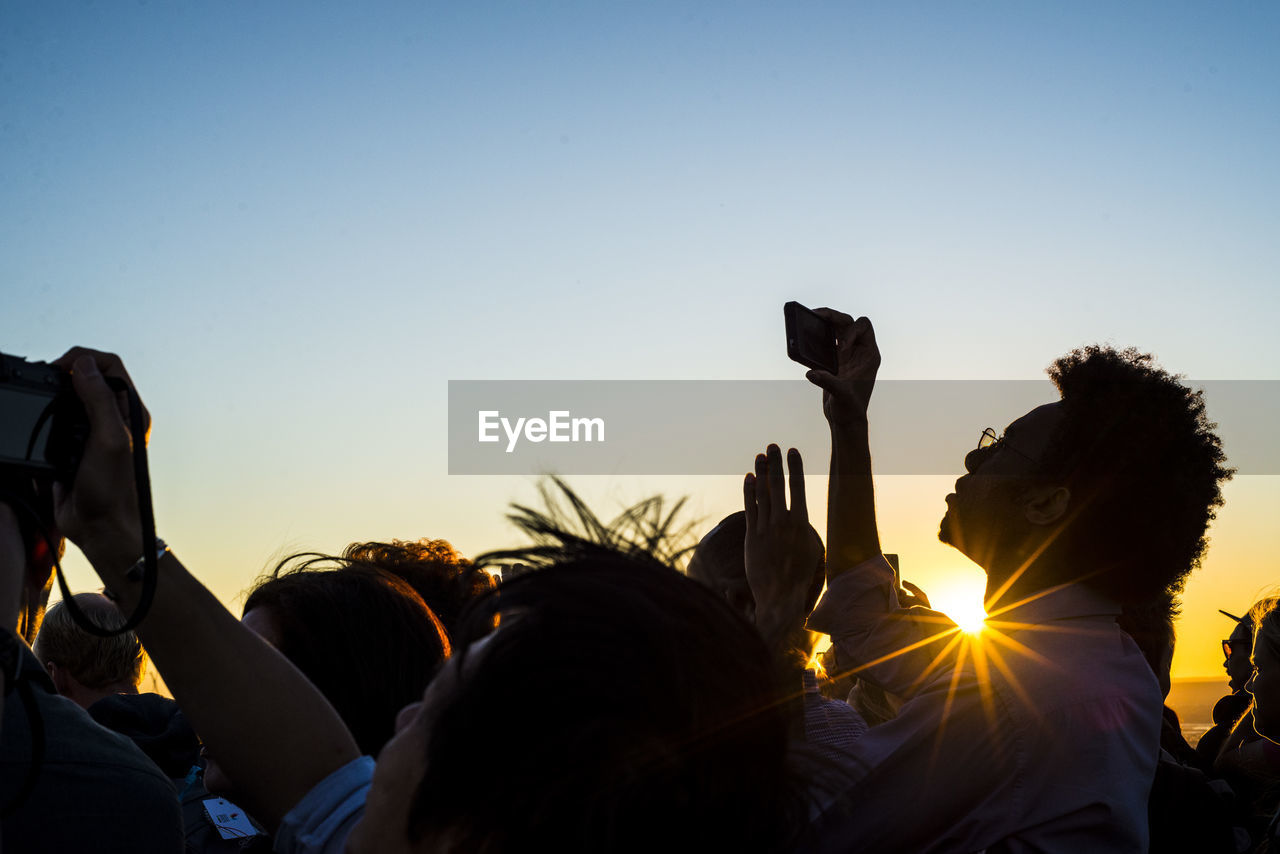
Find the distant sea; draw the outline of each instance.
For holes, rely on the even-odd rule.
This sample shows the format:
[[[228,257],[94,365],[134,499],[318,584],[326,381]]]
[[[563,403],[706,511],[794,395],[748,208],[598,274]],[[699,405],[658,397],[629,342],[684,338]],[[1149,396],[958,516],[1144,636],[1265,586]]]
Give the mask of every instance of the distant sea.
[[[1212,716],[1212,709],[1217,700],[1229,692],[1226,675],[1220,677],[1204,678],[1173,679],[1171,690],[1166,703],[1178,714],[1184,738],[1193,746],[1197,743],[1200,737],[1213,725]]]

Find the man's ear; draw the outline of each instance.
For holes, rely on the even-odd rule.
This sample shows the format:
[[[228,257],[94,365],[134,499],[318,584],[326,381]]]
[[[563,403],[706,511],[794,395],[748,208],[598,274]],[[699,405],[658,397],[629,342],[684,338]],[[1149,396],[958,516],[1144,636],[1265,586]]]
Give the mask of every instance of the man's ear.
[[[1033,525],[1042,526],[1053,525],[1064,520],[1070,507],[1071,495],[1069,488],[1061,486],[1034,487],[1025,494],[1027,499],[1024,509],[1025,518]]]
[[[59,668],[54,661],[48,661],[45,666],[51,680],[54,684],[56,692],[61,695],[67,696],[71,688],[68,682],[68,674],[65,668]]]

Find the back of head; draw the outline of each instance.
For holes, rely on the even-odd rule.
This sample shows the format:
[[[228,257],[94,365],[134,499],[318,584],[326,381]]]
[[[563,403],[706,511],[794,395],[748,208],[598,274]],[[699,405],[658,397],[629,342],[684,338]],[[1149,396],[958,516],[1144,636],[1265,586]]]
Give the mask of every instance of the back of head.
[[[277,636],[269,640],[307,676],[335,707],[364,753],[375,756],[394,733],[395,716],[407,704],[418,701],[441,662],[449,655],[449,641],[439,621],[409,584],[392,573],[364,565],[347,566],[342,559],[313,554],[295,556],[280,563],[272,575],[259,581],[247,598],[243,613],[265,608]]]
[[[474,568],[471,562],[460,556],[448,541],[441,539],[422,539],[415,541],[404,541],[353,543],[344,551],[343,558],[350,566],[358,564],[375,567],[398,575],[413,587],[439,619],[452,638],[459,616],[468,604],[494,587],[496,583],[492,575]]]
[[[782,847],[788,830],[787,723],[767,649],[757,633],[713,593],[660,562],[578,543],[570,560],[545,566],[505,583],[470,612],[462,625],[462,677],[433,724],[410,827],[411,837],[445,840],[459,850],[651,851],[656,850],[774,850]],[[497,614],[500,626],[467,663],[467,644],[490,629]]]
[[[734,609],[743,614],[754,614],[754,602],[746,580],[745,553],[746,511],[738,511],[727,516],[705,535],[696,547],[687,567],[687,574],[726,598]],[[817,544],[818,563],[814,567],[813,580],[807,595],[806,605],[810,611],[815,604],[825,582],[825,563],[821,538],[816,529],[809,525],[810,538]]]
[[[85,687],[97,691],[112,690],[126,686],[136,690],[145,671],[146,655],[136,634],[131,631],[109,637],[100,637],[89,633],[77,625],[65,603],[59,601],[48,609],[32,650],[46,668],[52,661]],[[109,629],[120,628],[127,620],[114,603],[98,593],[75,594],[75,602],[82,612],[97,625]]]
[[[1085,582],[1126,604],[1142,604],[1177,593],[1206,550],[1206,529],[1222,502],[1221,483],[1232,477],[1213,424],[1208,420],[1202,395],[1156,365],[1149,354],[1092,345],[1058,359],[1048,373],[1062,394],[1062,420],[1041,464],[1043,475],[1071,488],[1072,515],[1068,530],[1053,547],[1064,552],[1065,563],[1088,568],[1091,574]]]
[[[1253,625],[1253,641],[1256,646],[1259,639],[1263,639],[1270,643],[1272,647],[1280,658],[1280,596],[1269,596],[1256,602],[1250,609],[1243,621],[1247,620]]]

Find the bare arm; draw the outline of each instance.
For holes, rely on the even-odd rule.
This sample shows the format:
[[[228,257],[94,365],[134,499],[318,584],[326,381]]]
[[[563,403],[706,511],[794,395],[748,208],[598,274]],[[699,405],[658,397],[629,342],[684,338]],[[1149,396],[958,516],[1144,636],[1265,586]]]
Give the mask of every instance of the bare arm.
[[[320,780],[360,754],[350,733],[323,695],[285,658],[239,622],[171,553],[161,559],[154,603],[137,631],[187,717],[238,787],[248,808],[270,829]],[[74,350],[73,382],[90,418],[90,438],[72,490],[55,490],[57,523],[85,554],[127,614],[136,607],[142,583],[129,580],[124,573],[142,554],[129,437],[125,417],[101,373],[127,377],[117,357]]]
[[[867,425],[865,420],[859,424],[832,426],[832,446],[828,492],[828,576],[836,576],[881,552],[875,515],[874,493]]]
[[[832,441],[828,503],[827,556],[828,578],[835,577],[881,552],[875,513],[867,411],[881,359],[871,323],[866,317],[856,320],[838,311],[823,308],[816,311],[831,323],[837,336],[838,370],[836,374],[815,370],[808,371],[807,378],[823,389],[823,409],[830,426]]]

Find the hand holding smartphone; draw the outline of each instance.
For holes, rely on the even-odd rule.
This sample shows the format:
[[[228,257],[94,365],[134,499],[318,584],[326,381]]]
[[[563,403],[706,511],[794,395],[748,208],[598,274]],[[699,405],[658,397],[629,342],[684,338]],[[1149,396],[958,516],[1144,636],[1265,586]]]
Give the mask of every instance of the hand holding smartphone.
[[[837,345],[835,333],[829,322],[810,309],[793,300],[784,304],[784,315],[787,344],[787,354],[789,358],[807,367],[834,374],[838,371]]]

